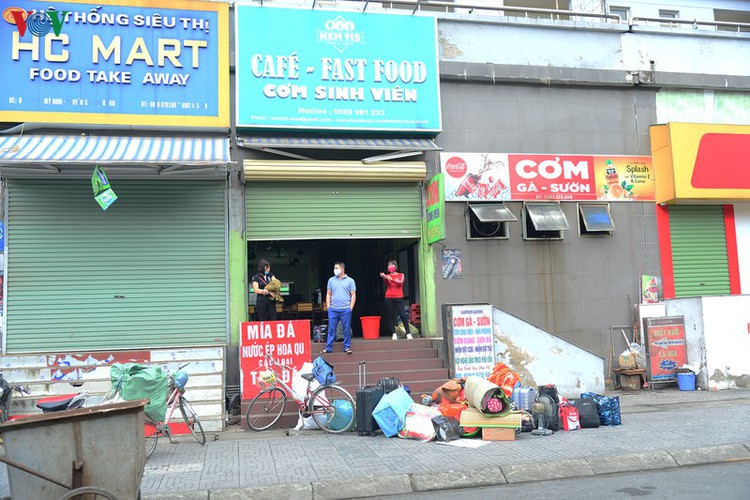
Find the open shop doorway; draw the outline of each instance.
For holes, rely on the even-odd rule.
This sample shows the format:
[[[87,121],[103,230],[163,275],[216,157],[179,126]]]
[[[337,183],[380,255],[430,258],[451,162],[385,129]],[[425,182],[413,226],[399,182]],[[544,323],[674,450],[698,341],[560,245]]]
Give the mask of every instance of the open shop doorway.
[[[418,252],[419,239],[330,239],[317,240],[249,241],[247,250],[248,262],[249,321],[256,320],[254,308],[255,300],[251,279],[257,272],[258,261],[264,258],[270,262],[273,274],[282,282],[283,305],[277,305],[277,316],[279,320],[296,319],[309,319],[313,325],[327,325],[327,313],[324,309],[327,281],[332,276],[335,262],[342,261],[346,264],[346,273],[355,280],[357,288],[357,299],[352,318],[353,337],[362,337],[361,316],[381,316],[380,337],[390,336],[393,330],[384,305],[385,286],[379,274],[386,271],[388,260],[397,260],[399,269],[405,276],[404,291],[405,302],[410,305],[420,303]]]

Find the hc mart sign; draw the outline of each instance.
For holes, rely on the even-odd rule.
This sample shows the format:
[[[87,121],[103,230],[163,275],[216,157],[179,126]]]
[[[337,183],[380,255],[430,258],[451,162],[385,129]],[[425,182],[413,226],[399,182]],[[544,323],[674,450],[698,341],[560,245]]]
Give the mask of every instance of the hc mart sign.
[[[571,200],[650,201],[654,200],[654,178],[650,157],[575,155],[554,155],[483,153],[441,153],[441,164],[445,177],[445,201]]]
[[[101,0],[94,4],[82,0],[62,1],[51,4],[36,0],[11,0],[13,5],[0,9],[0,64],[5,74],[14,75],[0,89],[0,121],[14,122],[70,123],[119,125],[229,127],[228,5],[216,2],[151,0]]]

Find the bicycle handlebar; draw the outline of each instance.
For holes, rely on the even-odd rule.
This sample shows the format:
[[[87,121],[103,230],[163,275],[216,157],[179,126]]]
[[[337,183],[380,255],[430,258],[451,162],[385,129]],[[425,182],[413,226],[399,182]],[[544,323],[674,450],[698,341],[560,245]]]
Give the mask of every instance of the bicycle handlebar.
[[[283,368],[289,370],[293,370],[294,368],[283,364],[278,362],[269,354],[268,354],[264,357],[272,364]]]

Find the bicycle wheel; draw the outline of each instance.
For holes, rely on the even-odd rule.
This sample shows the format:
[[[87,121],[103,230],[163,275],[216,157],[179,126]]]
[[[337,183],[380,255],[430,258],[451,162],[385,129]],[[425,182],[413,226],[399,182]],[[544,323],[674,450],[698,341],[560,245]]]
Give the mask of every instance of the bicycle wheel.
[[[199,444],[204,445],[206,442],[206,437],[200,421],[196,413],[187,399],[182,396],[179,401],[179,406],[184,420],[191,432],[193,436]]]
[[[270,387],[260,392],[249,404],[246,414],[246,422],[248,427],[256,431],[260,431],[265,430],[271,427],[279,420],[285,409],[287,398],[285,391],[277,387]]]
[[[314,391],[308,403],[308,410],[311,415],[318,426],[327,432],[340,433],[350,430],[354,424],[355,420],[355,402],[351,395],[341,387],[337,386],[326,385],[320,387]]]
[[[74,489],[59,498],[59,500],[69,500],[86,495],[86,498],[103,498],[109,500],[119,500],[119,497],[108,490],[99,487],[89,486],[86,486]]]
[[[144,439],[145,441],[145,458],[148,459],[152,455],[156,448],[158,440],[158,436],[159,432],[156,426],[147,422],[144,427],[144,433],[146,434],[151,433],[151,435],[146,435]]]
[[[155,433],[154,435],[145,437],[145,458],[148,459],[152,455],[156,448],[158,439],[158,437]]]

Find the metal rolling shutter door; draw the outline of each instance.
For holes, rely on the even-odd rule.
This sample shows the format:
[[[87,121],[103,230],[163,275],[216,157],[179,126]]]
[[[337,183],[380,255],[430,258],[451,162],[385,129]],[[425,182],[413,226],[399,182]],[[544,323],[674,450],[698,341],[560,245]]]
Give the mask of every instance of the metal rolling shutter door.
[[[719,206],[670,206],[669,212],[675,291],[675,297],[730,294],[730,286],[723,207]]]
[[[222,344],[226,341],[225,209],[224,182],[190,181],[115,181],[113,186],[119,198],[105,213],[97,206],[87,181],[8,180],[7,352],[25,352],[136,348]]]
[[[247,236],[250,240],[316,239],[341,238],[419,238],[421,234],[421,203],[419,183],[306,182],[254,182],[246,184]]]

